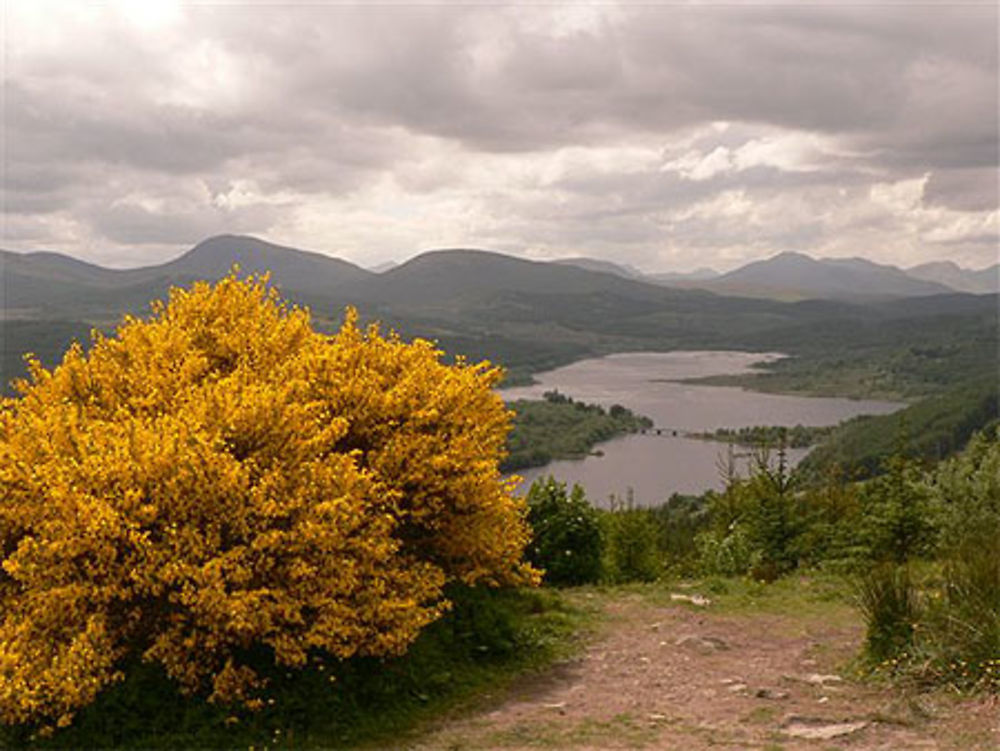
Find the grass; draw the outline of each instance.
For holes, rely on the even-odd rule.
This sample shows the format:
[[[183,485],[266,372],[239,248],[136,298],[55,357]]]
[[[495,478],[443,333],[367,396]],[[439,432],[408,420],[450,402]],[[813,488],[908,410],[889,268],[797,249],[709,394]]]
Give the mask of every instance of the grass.
[[[633,583],[609,587],[598,587],[593,590],[607,596],[629,594],[641,597],[661,606],[677,605],[678,601],[670,599],[673,594],[701,595],[710,599],[712,612],[739,615],[764,614],[794,616],[820,615],[841,620],[857,620],[857,614],[853,607],[853,591],[848,580],[843,577],[820,571],[788,575],[770,583],[760,582],[747,577],[723,577],[717,576],[642,584]],[[680,605],[697,609],[697,605]]]

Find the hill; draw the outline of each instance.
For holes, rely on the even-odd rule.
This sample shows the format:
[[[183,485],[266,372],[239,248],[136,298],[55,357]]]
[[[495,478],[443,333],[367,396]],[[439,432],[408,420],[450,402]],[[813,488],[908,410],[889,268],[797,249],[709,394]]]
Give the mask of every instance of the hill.
[[[140,312],[150,300],[164,297],[170,286],[188,284],[195,280],[216,280],[226,275],[236,264],[242,274],[270,272],[272,283],[284,291],[326,296],[376,275],[348,262],[321,254],[277,245],[247,236],[221,235],[203,241],[178,258],[160,265],[129,269],[108,269],[52,252],[20,254],[0,250],[0,306],[8,317],[82,319],[100,325],[116,320],[125,312]]]
[[[816,299],[834,299],[856,301],[871,301],[898,297],[943,294],[955,291],[939,282],[913,278],[894,266],[881,265],[860,258],[840,259],[815,259],[800,253],[786,252],[761,261],[756,261],[711,279],[685,282],[686,286],[696,286],[720,293],[789,300]]]
[[[1000,291],[1000,264],[977,270],[965,269],[950,261],[938,261],[924,264],[906,269],[906,273],[911,277],[944,284],[958,291],[979,294],[995,293]]]
[[[147,276],[165,275],[171,279],[201,279],[216,280],[226,275],[235,263],[241,274],[270,272],[272,283],[282,289],[328,294],[371,278],[376,274],[349,262],[323,254],[277,245],[248,236],[222,235],[205,240],[177,259],[164,265],[128,272],[132,275],[143,274]]]
[[[879,304],[812,300],[793,303],[722,295],[698,289],[678,288],[557,263],[540,263],[490,252],[464,249],[431,251],[378,274],[339,259],[245,237],[226,235],[205,240],[180,257],[162,265],[128,270],[106,269],[53,253],[5,254],[0,270],[4,317],[0,323],[4,346],[3,382],[20,373],[20,353],[30,349],[51,365],[71,340],[92,327],[109,329],[126,313],[144,314],[150,300],[164,297],[169,287],[199,278],[218,279],[237,262],[242,272],[270,271],[282,294],[295,303],[309,305],[318,326],[330,330],[338,326],[345,305],[354,304],[366,319],[381,321],[405,337],[420,336],[436,340],[445,351],[498,362],[509,368],[511,382],[576,359],[619,351],[716,348],[787,352],[799,356],[780,366],[782,388],[815,387],[817,373],[824,374],[819,389],[835,393],[856,382],[857,364],[887,372],[898,382],[900,369],[893,364],[899,346],[924,346],[931,331],[941,343],[986,341],[996,330],[996,298],[956,294],[902,298]],[[936,357],[934,370],[970,368],[971,359]],[[909,358],[904,368],[924,366],[923,360]],[[920,392],[927,384],[915,383],[912,390]],[[784,261],[802,266],[800,257]],[[809,268],[819,263],[806,259]]]
[[[619,276],[626,278],[642,278],[643,274],[639,270],[627,265],[618,264],[604,260],[585,257],[571,257],[551,261],[551,263],[578,267],[587,270],[613,274]]]
[[[699,281],[713,279],[722,275],[713,269],[706,267],[702,267],[690,272],[658,272],[645,274],[643,278],[658,283],[666,283],[690,281]]]
[[[822,480],[829,472],[836,470],[853,479],[870,477],[882,470],[884,461],[901,447],[909,455],[931,462],[936,462],[953,454],[964,447],[973,433],[997,424],[1000,419],[998,404],[998,384],[995,374],[970,380],[889,415],[856,417],[842,424],[798,465],[796,472],[803,477]]]

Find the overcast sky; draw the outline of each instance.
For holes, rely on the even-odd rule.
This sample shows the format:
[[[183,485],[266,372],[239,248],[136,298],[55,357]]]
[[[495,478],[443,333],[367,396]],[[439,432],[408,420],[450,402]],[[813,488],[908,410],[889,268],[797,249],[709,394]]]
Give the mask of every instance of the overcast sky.
[[[553,3],[454,3],[188,2],[153,0],[96,3],[7,0],[3,33],[3,247],[16,250],[52,249],[114,267],[156,264],[219,232],[243,233],[372,265],[441,247],[476,247],[539,259],[583,255],[628,263],[645,270],[725,269],[788,249],[820,256],[860,256],[905,266],[945,258],[976,268],[998,261],[998,24],[996,3]]]

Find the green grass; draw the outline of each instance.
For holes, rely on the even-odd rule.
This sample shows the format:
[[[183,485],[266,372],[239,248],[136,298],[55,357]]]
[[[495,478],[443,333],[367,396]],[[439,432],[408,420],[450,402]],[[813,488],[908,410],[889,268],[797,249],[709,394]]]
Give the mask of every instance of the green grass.
[[[681,606],[699,610],[699,606],[680,603],[670,597],[674,594],[701,595],[711,600],[711,612],[742,616],[765,614],[791,617],[817,615],[842,621],[858,621],[859,617],[854,607],[854,592],[848,578],[821,571],[810,571],[791,574],[770,583],[760,582],[747,577],[707,577],[649,583],[637,583],[581,589],[577,592],[592,591],[596,597],[638,596],[658,606]]]

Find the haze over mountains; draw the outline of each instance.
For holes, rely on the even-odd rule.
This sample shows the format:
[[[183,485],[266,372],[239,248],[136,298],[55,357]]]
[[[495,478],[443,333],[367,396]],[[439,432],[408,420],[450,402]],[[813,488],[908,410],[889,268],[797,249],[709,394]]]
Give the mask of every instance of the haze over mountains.
[[[996,298],[958,293],[940,280],[915,278],[898,269],[857,259],[818,261],[799,254],[783,254],[706,280],[660,280],[637,276],[635,270],[585,258],[554,263],[536,262],[490,252],[464,249],[431,251],[377,274],[340,259],[240,236],[224,235],[205,240],[180,257],[162,265],[123,270],[103,268],[55,253],[0,253],[0,332],[4,382],[22,370],[21,353],[31,349],[47,363],[55,362],[71,339],[86,341],[90,327],[109,329],[126,313],[144,314],[150,300],[164,298],[170,286],[223,277],[237,264],[240,274],[271,272],[271,282],[292,302],[309,305],[318,327],[335,329],[346,305],[355,305],[366,318],[380,321],[404,335],[434,338],[446,352],[492,359],[521,374],[606,352],[651,349],[736,349],[797,351],[877,340],[884,343],[891,327],[936,316],[955,316],[980,328],[995,326]],[[965,279],[960,269],[947,267],[950,277]],[[926,276],[942,270],[924,269]]]
[[[644,275],[634,269],[591,259],[563,259],[559,262],[677,287],[701,288],[722,294],[785,300],[830,299],[861,301],[960,292],[983,294],[1000,292],[1000,264],[979,270],[964,269],[952,262],[934,262],[907,269],[875,263],[862,258],[832,258],[816,259],[801,253],[785,252],[764,260],[752,262],[724,274],[705,268],[687,273],[669,272]]]

